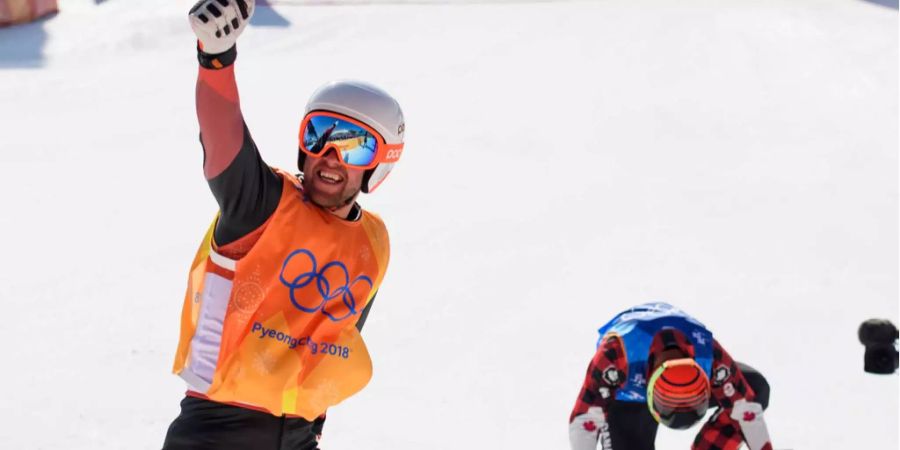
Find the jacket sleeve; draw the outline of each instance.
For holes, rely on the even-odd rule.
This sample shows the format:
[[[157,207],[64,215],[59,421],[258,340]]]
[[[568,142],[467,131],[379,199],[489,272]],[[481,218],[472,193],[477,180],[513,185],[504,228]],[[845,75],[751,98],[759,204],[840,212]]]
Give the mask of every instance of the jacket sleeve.
[[[225,53],[218,55],[208,55],[198,48],[199,71],[196,88],[196,107],[200,131],[200,139],[204,154],[204,175],[219,206],[220,216],[215,232],[215,240],[218,245],[224,245],[237,239],[262,225],[274,211],[280,199],[282,186],[280,178],[264,163],[244,121],[241,109],[233,65],[237,49],[233,47]]]
[[[713,399],[719,408],[703,426],[692,444],[692,450],[737,450],[745,441],[750,450],[773,450],[764,419],[763,407],[755,401],[755,393],[745,378],[738,365],[717,341],[713,341],[714,351],[713,372],[711,382]]]
[[[360,316],[357,321],[356,326],[357,329],[360,333],[362,329],[377,295],[377,290],[376,292],[369,301],[363,310],[360,314]]]
[[[613,337],[602,341],[590,363],[582,386],[569,419],[569,434],[571,449],[576,450],[594,450],[598,448],[605,450],[612,450],[615,444],[611,441],[607,419],[608,407],[615,399],[615,393],[627,377],[627,364],[621,344],[618,338]]]

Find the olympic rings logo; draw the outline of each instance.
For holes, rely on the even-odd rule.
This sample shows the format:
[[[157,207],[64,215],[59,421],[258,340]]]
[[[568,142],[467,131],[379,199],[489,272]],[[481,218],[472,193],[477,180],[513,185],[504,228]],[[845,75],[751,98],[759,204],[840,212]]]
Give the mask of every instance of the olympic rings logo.
[[[313,313],[319,310],[331,320],[337,322],[357,314],[356,305],[356,298],[352,289],[360,282],[368,285],[365,295],[369,293],[374,286],[372,280],[367,276],[361,275],[351,280],[348,270],[341,261],[332,261],[319,268],[317,261],[313,253],[305,249],[294,250],[285,260],[279,275],[280,282],[288,288],[291,302],[298,309],[307,313]],[[311,305],[305,305],[298,298],[298,291],[313,284],[320,298],[319,304]],[[310,270],[288,278],[285,274],[293,274],[294,270],[288,270],[288,265],[296,258],[301,258],[299,263],[295,263],[291,268],[295,269],[299,265]],[[342,312],[341,304],[346,307],[346,312]],[[340,299],[339,303],[331,301]],[[302,297],[308,298],[309,294]]]

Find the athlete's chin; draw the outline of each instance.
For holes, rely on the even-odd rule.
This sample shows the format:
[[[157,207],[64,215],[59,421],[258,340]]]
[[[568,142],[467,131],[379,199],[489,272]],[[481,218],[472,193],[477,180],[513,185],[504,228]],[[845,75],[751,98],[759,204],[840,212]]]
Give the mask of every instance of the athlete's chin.
[[[348,192],[344,191],[340,192],[331,192],[318,189],[314,186],[307,190],[307,195],[314,204],[327,209],[343,207],[351,201],[355,197],[358,192]]]
[[[333,195],[324,195],[320,193],[312,192],[309,196],[310,200],[316,205],[326,209],[330,208],[334,208],[342,206],[340,197]]]
[[[304,190],[307,196],[314,204],[327,209],[340,208],[350,203],[360,190],[358,186],[356,189],[348,187],[348,180],[343,180],[338,183],[322,180],[314,177],[304,179],[303,184]]]

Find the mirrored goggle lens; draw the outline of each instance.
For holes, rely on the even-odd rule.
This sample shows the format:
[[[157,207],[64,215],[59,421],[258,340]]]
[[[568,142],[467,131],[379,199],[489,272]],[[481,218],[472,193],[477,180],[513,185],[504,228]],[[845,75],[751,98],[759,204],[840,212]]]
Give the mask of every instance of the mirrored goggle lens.
[[[367,166],[375,160],[379,144],[376,136],[361,126],[338,118],[321,115],[310,117],[304,130],[303,144],[305,150],[312,154],[320,154],[329,147],[333,147],[339,152],[341,160],[347,165],[356,166]]]

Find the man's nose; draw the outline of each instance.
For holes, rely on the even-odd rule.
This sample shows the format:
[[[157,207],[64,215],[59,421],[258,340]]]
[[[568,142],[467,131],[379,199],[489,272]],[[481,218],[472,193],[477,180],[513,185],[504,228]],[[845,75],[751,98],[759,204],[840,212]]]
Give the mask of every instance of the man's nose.
[[[341,159],[340,156],[340,151],[336,148],[338,147],[330,146],[325,149],[324,153],[319,157],[328,162],[336,164],[340,164]]]

